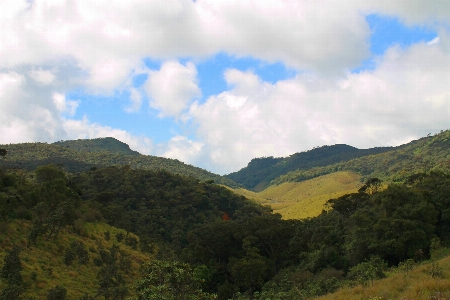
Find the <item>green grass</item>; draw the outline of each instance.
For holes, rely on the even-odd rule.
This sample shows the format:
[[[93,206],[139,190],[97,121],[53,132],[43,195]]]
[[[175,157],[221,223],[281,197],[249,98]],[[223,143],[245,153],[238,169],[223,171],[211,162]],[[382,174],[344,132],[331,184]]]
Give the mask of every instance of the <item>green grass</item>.
[[[122,242],[118,243],[115,236],[118,232],[126,233],[125,231],[102,223],[83,223],[84,232],[81,236],[71,232],[70,227],[63,230],[55,240],[45,241],[41,237],[36,246],[27,245],[27,237],[31,227],[31,222],[15,220],[7,224],[3,223],[0,229],[2,233],[0,240],[0,268],[3,264],[3,260],[9,250],[14,245],[20,245],[23,249],[20,255],[23,268],[22,275],[27,288],[23,298],[32,297],[39,299],[45,299],[49,289],[59,285],[64,286],[67,290],[67,299],[79,299],[85,292],[93,296],[97,293],[97,274],[100,268],[94,265],[93,258],[99,255],[96,250],[100,245],[106,249],[115,244],[119,245],[120,249],[126,252],[132,260],[132,266],[125,278],[130,290],[133,282],[139,278],[139,269],[140,263],[151,259],[150,255],[144,254],[138,250],[134,250]],[[68,267],[63,261],[65,249],[69,247],[71,241],[82,241],[87,248],[96,252],[89,251],[89,263],[85,265],[79,265],[77,259]],[[111,238],[107,242],[104,233],[110,231]],[[30,279],[34,271],[37,275],[36,280]],[[0,281],[0,291],[6,285]]]
[[[349,193],[356,192],[361,186],[361,176],[355,173],[349,172],[337,172],[301,182],[286,182],[279,185],[271,186],[260,192],[254,192],[243,189],[234,189],[235,192],[264,205],[269,205],[273,209],[275,213],[280,213],[284,219],[301,219],[310,217],[314,217],[320,214],[324,208],[324,205],[329,199],[336,198]]]
[[[430,263],[420,265],[408,273],[401,272],[393,274],[384,279],[375,281],[372,286],[365,287],[361,286],[351,287],[341,289],[334,293],[317,298],[323,300],[336,300],[340,299],[351,300],[367,300],[371,299],[382,300],[398,299],[407,300],[418,300],[433,299],[437,300],[450,298],[450,256],[438,261],[438,264],[442,267],[443,273],[443,278],[432,278],[429,274]]]

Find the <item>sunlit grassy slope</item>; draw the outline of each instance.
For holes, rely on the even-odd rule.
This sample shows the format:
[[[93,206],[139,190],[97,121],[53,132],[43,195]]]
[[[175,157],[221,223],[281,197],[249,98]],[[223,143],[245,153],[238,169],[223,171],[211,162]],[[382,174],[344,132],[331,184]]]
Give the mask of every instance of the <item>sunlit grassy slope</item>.
[[[98,284],[97,274],[101,268],[94,265],[93,259],[99,256],[98,247],[109,249],[115,243],[131,258],[132,266],[124,277],[130,290],[134,281],[139,278],[139,266],[141,262],[149,260],[149,256],[124,244],[122,240],[119,244],[116,239],[116,234],[120,232],[125,233],[125,231],[102,223],[87,223],[83,225],[82,236],[72,233],[68,230],[63,230],[55,240],[45,241],[41,237],[36,246],[27,245],[27,237],[32,226],[30,222],[16,220],[7,224],[1,224],[0,247],[0,266],[2,266],[7,252],[14,245],[20,246],[23,250],[20,254],[23,269],[21,273],[27,288],[24,294],[24,298],[31,297],[38,299],[46,299],[48,290],[58,285],[62,286],[67,289],[67,299],[79,299],[85,292],[92,296],[97,294]],[[80,266],[76,259],[69,267],[64,262],[65,249],[69,247],[72,241],[82,241],[89,253],[89,263]],[[105,231],[110,231],[110,241],[105,240]],[[0,281],[0,291],[4,288],[5,283]],[[31,279],[33,271],[37,275],[35,280]]]
[[[254,192],[243,189],[234,189],[235,192],[260,203],[271,206],[275,213],[279,213],[286,219],[299,219],[316,216],[320,214],[327,200],[341,196],[348,193],[356,192],[362,185],[360,175],[350,172],[337,172],[301,182],[286,182],[279,185],[271,186],[260,192]]]
[[[430,264],[426,264],[418,266],[408,273],[402,272],[393,275],[381,280],[374,281],[373,286],[366,286],[368,287],[359,286],[351,288],[343,288],[334,293],[323,296],[315,299],[328,300],[370,300],[389,300],[400,299],[407,300],[450,299],[450,257],[447,257],[437,262],[442,269],[443,278],[432,278],[429,273]]]

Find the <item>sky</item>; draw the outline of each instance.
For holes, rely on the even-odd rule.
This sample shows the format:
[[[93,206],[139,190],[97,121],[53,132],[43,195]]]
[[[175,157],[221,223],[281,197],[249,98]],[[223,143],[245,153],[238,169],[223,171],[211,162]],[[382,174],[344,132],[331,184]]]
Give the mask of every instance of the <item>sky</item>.
[[[346,144],[361,148],[398,145],[450,128],[450,0],[241,0],[106,0],[0,0],[0,144],[68,140],[114,136],[142,154],[174,158],[219,174],[234,172],[246,166],[252,158],[266,156],[286,156],[322,145]]]

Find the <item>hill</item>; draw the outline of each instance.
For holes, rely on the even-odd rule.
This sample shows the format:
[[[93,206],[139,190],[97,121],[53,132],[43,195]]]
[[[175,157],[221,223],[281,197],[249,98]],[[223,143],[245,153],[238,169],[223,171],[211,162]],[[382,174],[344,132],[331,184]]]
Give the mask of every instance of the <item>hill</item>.
[[[318,216],[324,208],[324,206],[329,199],[337,198],[343,195],[356,192],[361,186],[361,176],[355,173],[347,172],[336,172],[301,182],[285,182],[279,185],[273,185],[260,192],[255,192],[240,188],[234,190],[235,192],[264,205],[268,205],[273,209],[274,213],[278,213],[282,215],[284,219],[303,219]]]
[[[256,191],[260,191],[270,185],[271,181],[282,175],[295,170],[305,170],[317,167],[326,166],[373,154],[381,153],[392,150],[392,147],[381,147],[369,149],[358,149],[354,147],[342,144],[330,146],[326,146],[318,147],[308,151],[297,153],[285,158],[264,157],[251,160],[247,167],[237,172],[232,173],[225,176],[241,184],[248,189]]]
[[[191,176],[203,181],[213,180],[214,182],[236,187],[239,185],[229,179],[194,166],[186,164],[178,160],[147,155],[142,155],[135,151],[131,150],[128,145],[112,138],[105,138],[101,139],[66,141],[61,141],[53,144],[41,143],[28,143],[1,145],[0,146],[8,151],[7,155],[2,159],[0,159],[0,167],[5,168],[12,168],[25,169],[31,171],[36,169],[37,167],[49,164],[62,165],[67,172],[83,172],[95,167],[120,166],[129,165],[132,169],[155,170],[159,170],[163,169],[175,174],[187,176]]]
[[[282,158],[266,157],[253,159],[247,167],[225,176],[253,191],[261,191],[272,185],[277,185],[286,182],[298,182],[339,171],[349,171],[361,175],[362,181],[372,177],[378,177],[387,181],[396,181],[400,182],[414,173],[435,170],[448,171],[450,166],[450,130],[445,130],[433,136],[428,136],[397,147],[382,147],[367,149],[359,149],[346,145],[338,145],[318,147],[308,151],[294,154],[288,157]]]
[[[110,137],[104,137],[106,138],[88,139],[69,140],[63,141],[59,141],[52,144],[81,151],[92,152],[100,152],[104,151],[118,154],[129,155],[139,155],[139,152],[131,150],[128,144],[122,142],[114,138]]]
[[[275,185],[287,182],[298,182],[339,171],[347,171],[354,172],[362,176],[363,181],[370,178],[379,178],[385,181],[392,182],[402,182],[409,176],[416,173],[434,171],[439,171],[448,172],[450,169],[450,130],[447,130],[433,136],[428,136],[394,148],[389,151],[357,158],[347,161],[337,163],[326,166],[312,168],[304,170],[300,169],[282,175],[270,182]]]

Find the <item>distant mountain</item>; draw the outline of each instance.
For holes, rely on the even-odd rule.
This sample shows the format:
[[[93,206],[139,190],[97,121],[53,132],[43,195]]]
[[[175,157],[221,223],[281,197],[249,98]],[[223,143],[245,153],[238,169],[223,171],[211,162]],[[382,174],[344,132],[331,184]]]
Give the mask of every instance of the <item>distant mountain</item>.
[[[271,184],[280,184],[284,182],[298,182],[324,175],[340,171],[350,171],[361,175],[363,180],[373,177],[392,182],[402,182],[409,176],[420,172],[441,171],[447,173],[450,171],[450,130],[447,130],[433,136],[428,136],[397,147],[394,147],[390,150],[382,153],[365,156],[324,166],[307,169],[299,169],[282,175],[272,181]]]
[[[104,137],[106,138],[88,139],[81,139],[75,140],[59,141],[52,144],[64,147],[69,148],[80,151],[93,152],[105,151],[118,154],[129,155],[139,155],[140,153],[136,151],[131,150],[128,144],[122,142],[114,138],[110,137]]]
[[[53,144],[41,143],[29,143],[2,145],[0,147],[8,151],[6,156],[0,160],[0,167],[7,168],[16,168],[25,169],[30,171],[35,169],[39,166],[50,164],[60,165],[69,172],[83,172],[92,168],[98,167],[119,166],[129,165],[132,169],[155,170],[159,170],[164,169],[174,174],[178,174],[186,176],[191,176],[203,181],[211,181],[233,187],[240,186],[230,179],[224,177],[194,166],[186,164],[178,160],[147,155],[142,155],[137,152],[130,149],[128,145],[113,138],[102,138],[100,139],[84,140],[62,141]]]
[[[369,155],[381,153],[395,149],[392,147],[380,147],[369,149],[358,149],[354,147],[343,144],[319,147],[305,152],[297,153],[285,158],[264,157],[251,160],[247,167],[239,171],[224,176],[243,185],[248,189],[256,191],[260,191],[269,186],[271,181],[287,173],[298,170],[307,170],[316,167],[326,166],[341,162],[348,161],[352,159]]]

